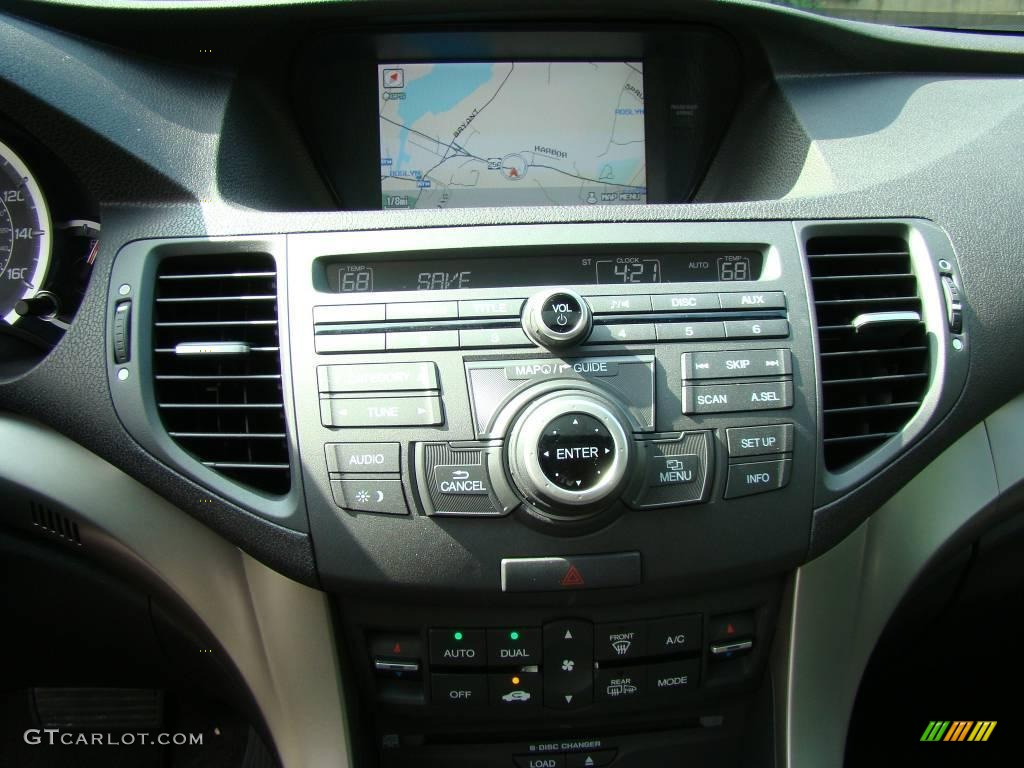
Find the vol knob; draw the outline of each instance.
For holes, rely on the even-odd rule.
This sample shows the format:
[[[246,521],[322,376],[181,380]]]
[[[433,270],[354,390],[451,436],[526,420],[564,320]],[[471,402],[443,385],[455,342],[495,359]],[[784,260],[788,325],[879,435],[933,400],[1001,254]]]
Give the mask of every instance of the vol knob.
[[[592,317],[590,308],[584,298],[574,291],[567,289],[552,289],[535,295],[528,301],[523,314],[523,327],[528,336],[542,346],[549,348],[567,347],[582,341],[589,335],[592,325]]]

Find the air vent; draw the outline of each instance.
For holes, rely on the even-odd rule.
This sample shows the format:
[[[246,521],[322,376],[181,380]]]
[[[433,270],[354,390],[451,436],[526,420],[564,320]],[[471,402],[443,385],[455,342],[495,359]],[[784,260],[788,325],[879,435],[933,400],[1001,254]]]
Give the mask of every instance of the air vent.
[[[276,266],[272,257],[263,253],[169,257],[160,262],[156,288],[154,320],[154,383],[159,412],[167,432],[177,443],[206,466],[249,487],[273,494],[286,494],[291,484],[282,389],[277,311]]]
[[[845,237],[815,237],[806,242],[818,327],[821,360],[823,401],[824,456],[826,467],[834,472],[856,461],[895,435],[906,425],[920,406],[928,384],[929,361],[925,327],[921,319],[921,303],[907,245],[903,238],[853,236]]]
[[[55,512],[49,507],[30,500],[29,507],[33,526],[72,544],[81,545],[79,529],[77,523]]]

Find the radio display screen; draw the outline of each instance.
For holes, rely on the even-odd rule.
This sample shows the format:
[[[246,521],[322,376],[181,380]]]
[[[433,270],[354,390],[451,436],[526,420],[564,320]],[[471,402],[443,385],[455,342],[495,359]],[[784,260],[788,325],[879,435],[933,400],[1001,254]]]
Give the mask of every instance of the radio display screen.
[[[365,261],[352,259],[330,261],[326,267],[327,281],[332,291],[341,293],[454,290],[458,289],[524,287],[550,285],[631,285],[670,283],[743,281],[760,279],[764,256],[758,251],[744,252],[607,254],[589,256],[544,254],[497,257],[461,257],[434,259]]]
[[[383,209],[555,205],[613,205],[646,203],[647,189],[643,64],[637,61],[390,63],[378,65],[381,200]]]

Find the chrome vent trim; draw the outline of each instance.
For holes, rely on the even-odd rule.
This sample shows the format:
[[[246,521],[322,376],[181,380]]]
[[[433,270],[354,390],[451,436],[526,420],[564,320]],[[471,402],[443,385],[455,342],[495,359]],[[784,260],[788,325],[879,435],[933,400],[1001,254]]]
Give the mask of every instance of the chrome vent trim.
[[[826,469],[833,472],[842,471],[900,433],[922,406],[928,389],[930,371],[929,348],[918,282],[907,239],[893,235],[854,234],[837,236],[817,235],[808,239],[805,248],[810,274],[814,306],[817,320],[822,392],[823,452]]]
[[[257,253],[224,253],[163,257],[158,266],[153,305],[153,385],[157,409],[168,436],[204,466],[247,487],[273,495],[287,495],[292,482],[281,371],[276,264],[272,255]]]

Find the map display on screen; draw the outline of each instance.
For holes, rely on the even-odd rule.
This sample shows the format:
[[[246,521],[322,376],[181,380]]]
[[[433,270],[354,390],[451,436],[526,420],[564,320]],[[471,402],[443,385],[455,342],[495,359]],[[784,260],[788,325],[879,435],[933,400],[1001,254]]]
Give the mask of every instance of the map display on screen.
[[[646,174],[643,69],[640,62],[458,62],[378,65],[382,209],[497,206],[637,204],[646,202]]]

